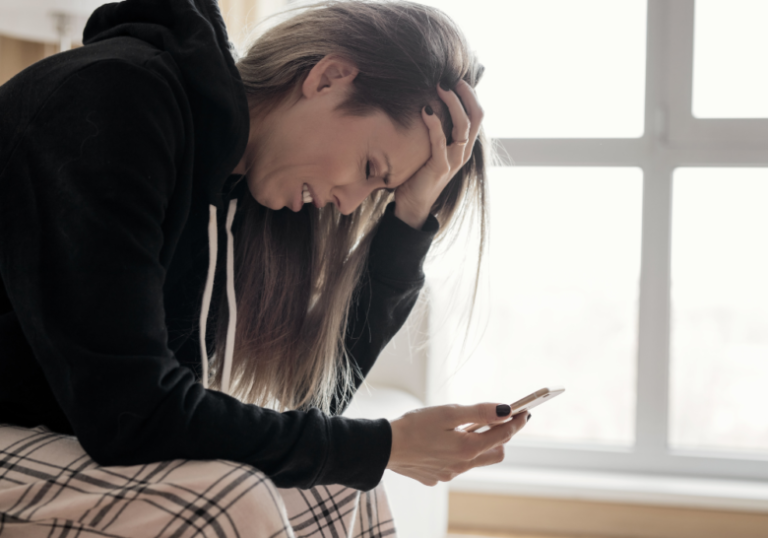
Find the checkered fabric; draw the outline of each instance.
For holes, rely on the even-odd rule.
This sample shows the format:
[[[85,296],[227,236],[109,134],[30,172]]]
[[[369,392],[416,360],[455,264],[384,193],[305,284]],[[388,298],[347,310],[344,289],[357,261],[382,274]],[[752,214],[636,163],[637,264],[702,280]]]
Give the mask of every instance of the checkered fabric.
[[[277,488],[263,473],[248,465],[222,460],[205,461],[175,460],[135,466],[98,466],[84,451],[75,437],[53,433],[42,427],[30,429],[0,424],[0,537],[49,538],[133,537],[141,538],[160,537],[187,538],[191,537],[320,538],[368,538],[395,537],[396,533],[383,484],[366,493],[342,486],[320,486],[305,490]]]

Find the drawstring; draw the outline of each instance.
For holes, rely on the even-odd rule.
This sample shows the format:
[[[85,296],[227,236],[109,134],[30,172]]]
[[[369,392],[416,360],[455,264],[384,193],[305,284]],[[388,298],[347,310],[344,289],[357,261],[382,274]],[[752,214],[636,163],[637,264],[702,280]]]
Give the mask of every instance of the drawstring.
[[[209,205],[209,223],[208,230],[209,252],[209,260],[208,273],[203,298],[203,302],[200,317],[200,338],[202,369],[202,380],[204,388],[208,389],[208,357],[206,343],[206,334],[207,322],[213,288],[215,268],[217,259],[218,237],[217,231],[216,208],[214,205]]]
[[[229,313],[222,378],[221,388],[223,392],[227,393],[229,389],[231,368],[233,357],[237,310],[234,285],[234,252],[233,239],[231,228],[236,210],[237,203],[237,199],[230,200],[226,222],[227,244],[226,287]]]
[[[221,388],[222,392],[227,393],[229,389],[231,369],[231,365],[233,357],[236,322],[236,302],[234,286],[234,254],[233,237],[231,229],[237,206],[237,199],[232,199],[229,204],[226,222],[227,247],[226,287],[229,315],[225,348]],[[204,291],[200,319],[200,338],[202,369],[202,380],[204,388],[208,389],[208,357],[206,343],[206,332],[208,315],[211,302],[218,251],[217,208],[210,204],[208,233],[209,245],[209,262],[207,279]]]

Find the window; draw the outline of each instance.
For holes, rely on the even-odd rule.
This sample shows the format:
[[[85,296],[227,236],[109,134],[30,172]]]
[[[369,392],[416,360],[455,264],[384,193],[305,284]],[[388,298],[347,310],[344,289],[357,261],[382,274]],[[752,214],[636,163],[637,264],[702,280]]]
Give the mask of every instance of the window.
[[[692,108],[695,118],[768,118],[768,75],[764,69],[765,53],[768,48],[768,34],[765,30],[765,23],[768,19],[768,4],[760,0],[735,0],[728,2],[714,0],[699,0],[696,5],[695,19]]]
[[[768,250],[761,247],[768,242],[768,212],[765,207],[768,196],[768,168],[677,168],[673,176],[672,261],[671,284],[672,297],[670,443],[675,448],[702,449],[768,453],[768,422],[759,416],[768,406],[768,393],[763,386],[768,377]]]
[[[768,63],[768,10],[762,1],[711,0],[663,2],[557,1],[423,0],[444,10],[462,26],[487,69],[478,90],[487,114],[487,129],[502,150],[503,165],[491,170],[491,238],[476,318],[467,340],[455,331],[464,312],[456,294],[467,283],[436,263],[429,267],[433,306],[432,350],[449,366],[445,398],[466,403],[512,399],[547,384],[565,384],[567,393],[545,407],[507,449],[507,465],[768,480],[768,429],[763,415],[768,403],[763,385],[768,378],[768,211],[768,76],[762,67]],[[459,244],[455,257],[467,256],[468,246]]]
[[[563,384],[568,391],[537,418],[534,438],[571,442],[585,442],[630,447],[634,442],[635,360],[640,241],[642,174],[638,167],[523,167],[493,168],[490,180],[490,243],[487,260],[488,272],[482,280],[490,286],[480,289],[476,311],[482,317],[483,335],[470,339],[478,346],[464,365],[450,365],[461,374],[450,385],[450,400],[466,403],[491,400],[508,401],[549,384]],[[441,289],[445,292],[452,289],[450,279]],[[597,405],[610,398],[612,405]],[[436,327],[441,325],[440,316],[435,316]]]
[[[487,69],[477,91],[487,112],[485,126],[489,136],[500,138],[524,137],[533,138],[637,137],[642,135],[645,49],[645,2],[638,0],[623,1],[597,0],[528,2],[502,1],[427,0],[422,3],[438,7],[450,15],[462,28]]]

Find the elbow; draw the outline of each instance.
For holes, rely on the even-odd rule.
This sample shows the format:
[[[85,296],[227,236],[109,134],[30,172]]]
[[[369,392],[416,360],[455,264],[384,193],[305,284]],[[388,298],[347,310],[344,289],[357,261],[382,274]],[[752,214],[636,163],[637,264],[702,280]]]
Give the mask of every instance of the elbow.
[[[101,466],[132,465],[149,462],[148,455],[139,445],[137,440],[141,438],[140,432],[136,428],[136,417],[130,417],[131,413],[122,413],[115,424],[109,425],[100,422],[92,423],[86,428],[76,428],[76,435],[83,449],[94,462]]]

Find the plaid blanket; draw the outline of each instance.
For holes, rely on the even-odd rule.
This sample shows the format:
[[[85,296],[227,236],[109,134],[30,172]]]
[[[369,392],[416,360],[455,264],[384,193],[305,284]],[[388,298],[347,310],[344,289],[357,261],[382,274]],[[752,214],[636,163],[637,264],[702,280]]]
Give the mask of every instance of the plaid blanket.
[[[382,483],[368,493],[341,486],[319,486],[307,490],[278,488],[261,472],[250,466],[222,460],[205,461],[175,460],[135,466],[98,466],[84,451],[75,437],[53,433],[42,427],[30,429],[0,424],[0,537],[49,538],[136,537],[215,537],[298,538],[302,537],[357,538],[396,537],[395,528]]]

